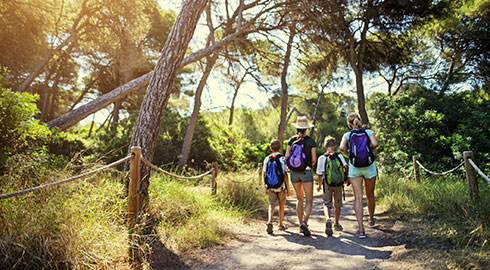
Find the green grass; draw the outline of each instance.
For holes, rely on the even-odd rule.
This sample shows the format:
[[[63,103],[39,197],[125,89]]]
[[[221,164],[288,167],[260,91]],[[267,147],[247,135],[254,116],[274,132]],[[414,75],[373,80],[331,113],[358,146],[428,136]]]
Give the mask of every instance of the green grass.
[[[449,264],[456,269],[465,269],[478,261],[483,261],[490,257],[490,184],[480,180],[479,185],[480,202],[475,205],[470,202],[466,180],[462,174],[448,176],[423,176],[420,184],[413,179],[399,178],[394,175],[383,176],[377,183],[376,195],[381,205],[388,210],[389,214],[404,221],[408,227],[407,234],[416,234],[429,243],[419,249],[427,249],[444,254],[453,261]],[[490,266],[488,262],[482,265]]]
[[[120,182],[120,173],[113,171],[94,176],[87,181],[77,181],[55,188],[27,194],[23,196],[0,200],[0,269],[113,269],[128,266],[129,250],[128,230],[126,222],[127,212],[127,204],[124,187]],[[150,181],[150,202],[147,212],[139,216],[137,242],[139,250],[151,251],[152,241],[160,241],[168,249],[176,251],[207,247],[224,243],[234,225],[240,222],[264,206],[264,194],[257,192],[257,182],[233,185],[218,177],[218,195],[212,195],[208,186],[210,175],[200,182],[173,179],[155,172]],[[32,186],[37,184],[50,182],[78,174],[70,165],[62,169],[44,171],[39,179],[30,179],[31,170],[22,170],[0,177],[0,194]]]

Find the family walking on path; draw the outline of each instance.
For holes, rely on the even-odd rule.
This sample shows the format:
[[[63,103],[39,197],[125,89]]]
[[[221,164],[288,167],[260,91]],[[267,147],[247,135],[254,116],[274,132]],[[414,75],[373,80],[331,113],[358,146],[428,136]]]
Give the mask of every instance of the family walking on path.
[[[313,169],[315,165],[318,183],[317,191],[323,190],[323,199],[325,219],[325,233],[329,236],[333,235],[333,230],[339,231],[343,230],[340,220],[342,200],[344,193],[344,182],[347,186],[352,185],[354,196],[354,210],[358,227],[356,236],[363,240],[366,236],[363,219],[363,184],[364,184],[369,214],[368,227],[375,228],[375,201],[374,194],[375,185],[378,174],[373,150],[377,148],[378,143],[372,130],[363,128],[360,116],[352,112],[347,119],[347,123],[350,130],[343,135],[339,148],[342,153],[336,151],[338,145],[334,137],[327,136],[322,145],[326,153],[317,158],[317,142],[305,134],[307,129],[313,127],[306,117],[299,117],[294,125],[296,129],[296,134],[288,140],[285,156],[281,155],[281,141],[271,140],[270,148],[273,153],[264,159],[264,177],[265,191],[269,196],[269,204],[267,228],[267,233],[273,233],[273,218],[276,206],[279,206],[278,212],[279,218],[279,231],[288,229],[283,223],[286,198],[290,193],[289,179],[296,194],[296,211],[299,227],[299,232],[307,236],[311,235],[308,223],[313,207],[313,186],[314,182]],[[332,208],[334,208],[334,214],[332,222]]]

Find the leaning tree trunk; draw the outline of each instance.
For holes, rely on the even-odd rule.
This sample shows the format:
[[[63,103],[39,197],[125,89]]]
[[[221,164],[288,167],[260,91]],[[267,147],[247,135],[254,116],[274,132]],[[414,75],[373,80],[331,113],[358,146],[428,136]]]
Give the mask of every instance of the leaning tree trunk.
[[[284,58],[284,62],[283,69],[281,75],[281,107],[280,122],[278,128],[278,139],[281,143],[281,151],[283,147],[284,134],[286,127],[287,106],[288,102],[288,85],[286,80],[289,66],[292,48],[292,45],[296,31],[295,27],[291,25],[290,29],[290,33],[286,51]]]
[[[121,86],[116,88],[92,101],[62,115],[54,119],[47,123],[48,127],[53,128],[57,127],[63,130],[65,130],[76,124],[91,114],[96,112],[112,103],[133,93],[148,83],[154,74],[154,70],[147,73]],[[224,38],[215,44],[190,55],[185,58],[181,63],[180,67],[184,66],[197,61],[211,54],[215,51],[220,49],[226,45],[240,38],[240,36],[244,34],[243,32],[239,32],[230,35]]]
[[[182,4],[182,8],[172,28],[168,38],[162,51],[161,56],[155,68],[142,104],[140,112],[134,130],[131,140],[130,146],[138,146],[142,148],[142,154],[145,159],[152,163],[160,125],[172,90],[173,85],[179,70],[180,66],[201,14],[209,0],[187,0]],[[149,170],[147,166],[142,166],[141,175],[144,177],[141,179],[139,208],[144,209],[148,200],[149,174]]]
[[[195,94],[195,98],[193,111],[190,120],[186,133],[183,144],[181,154],[179,158],[178,167],[178,171],[181,171],[187,162],[189,155],[192,141],[195,130],[197,123],[201,105],[201,98],[203,90],[207,80],[218,57],[218,53],[214,53],[211,57],[208,57],[205,70],[197,88]]]

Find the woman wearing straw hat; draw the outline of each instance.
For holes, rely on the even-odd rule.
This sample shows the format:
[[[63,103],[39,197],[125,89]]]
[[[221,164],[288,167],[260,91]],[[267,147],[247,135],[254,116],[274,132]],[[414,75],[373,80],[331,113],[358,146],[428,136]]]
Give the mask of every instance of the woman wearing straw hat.
[[[311,235],[307,225],[312,210],[313,194],[313,177],[312,168],[316,161],[316,142],[310,137],[306,135],[306,130],[314,126],[314,125],[308,123],[308,119],[304,116],[299,116],[294,125],[297,130],[297,134],[289,139],[286,151],[286,158],[288,166],[291,170],[290,178],[296,193],[297,197],[296,211],[300,225],[300,232],[307,236]],[[304,201],[306,201],[304,207],[303,205]]]

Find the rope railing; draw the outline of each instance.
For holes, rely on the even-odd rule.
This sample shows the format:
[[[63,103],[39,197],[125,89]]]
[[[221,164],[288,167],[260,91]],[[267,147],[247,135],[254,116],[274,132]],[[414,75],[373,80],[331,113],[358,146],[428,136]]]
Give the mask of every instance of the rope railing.
[[[176,178],[187,179],[187,180],[198,179],[210,174],[214,171],[214,168],[212,168],[208,171],[202,174],[195,176],[191,176],[189,177],[185,176],[181,176],[171,173],[160,168],[143,158],[141,158],[141,161],[153,169],[166,175],[171,176]]]
[[[471,158],[468,158],[468,161],[475,170],[480,176],[482,176],[483,179],[489,183],[490,183],[490,178],[483,173],[473,161]]]
[[[128,156],[124,158],[104,166],[94,170],[75,176],[69,178],[54,182],[34,187],[29,188],[22,190],[4,194],[0,194],[0,199],[4,199],[7,198],[21,195],[27,193],[36,191],[42,189],[63,184],[92,175],[109,168],[114,167],[131,159],[132,157],[133,156]]]
[[[253,175],[246,180],[239,181],[232,179],[229,178],[225,176],[222,176],[229,181],[236,183],[245,183],[251,181],[257,174],[260,170],[261,168],[259,167],[254,173]]]
[[[454,168],[447,171],[443,172],[440,173],[431,171],[426,168],[417,160],[416,161],[416,162],[422,169],[428,173],[433,174],[431,175],[442,176],[451,173],[458,169],[464,165],[464,161],[462,162]]]

